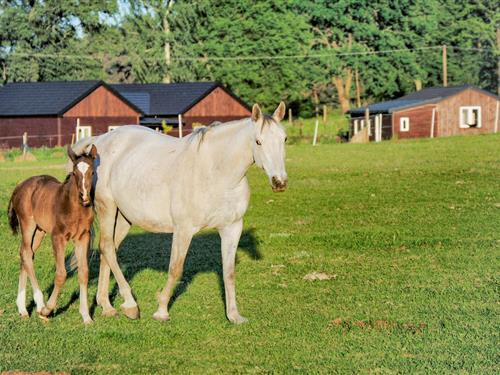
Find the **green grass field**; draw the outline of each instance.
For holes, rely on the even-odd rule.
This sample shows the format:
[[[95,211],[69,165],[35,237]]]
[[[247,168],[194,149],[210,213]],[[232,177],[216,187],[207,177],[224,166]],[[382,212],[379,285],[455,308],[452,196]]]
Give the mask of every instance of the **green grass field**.
[[[240,311],[250,322],[236,327],[225,319],[221,283],[221,267],[218,235],[211,231],[200,233],[192,242],[182,282],[178,285],[169,323],[159,323],[151,318],[157,307],[156,295],[165,283],[171,237],[133,229],[119,253],[120,262],[141,307],[142,319],[102,318],[100,308],[92,307],[95,324],[85,328],[78,312],[77,277],[70,277],[60,298],[55,317],[45,324],[34,313],[27,321],[17,317],[18,238],[11,236],[5,212],[10,194],[16,183],[33,174],[48,173],[63,177],[61,157],[26,163],[0,162],[0,310],[0,370],[59,371],[74,373],[377,373],[500,373],[499,355],[500,135],[481,136],[359,145],[290,145],[287,150],[287,167],[291,185],[285,194],[273,194],[263,173],[253,167],[249,173],[252,197],[237,258],[237,290]],[[35,260],[38,278],[47,298],[54,270],[50,241],[46,239]],[[90,298],[95,298],[98,262],[92,259]],[[328,280],[306,280],[313,271]],[[113,288],[115,307],[122,301]]]

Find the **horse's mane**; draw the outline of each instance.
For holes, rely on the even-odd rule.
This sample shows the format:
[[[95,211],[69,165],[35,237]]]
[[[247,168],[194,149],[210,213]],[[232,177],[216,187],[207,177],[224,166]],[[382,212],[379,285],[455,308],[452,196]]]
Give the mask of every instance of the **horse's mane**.
[[[63,180],[63,184],[66,184],[68,181],[69,183],[69,181],[73,174],[73,172],[71,172],[67,174],[64,181]]]

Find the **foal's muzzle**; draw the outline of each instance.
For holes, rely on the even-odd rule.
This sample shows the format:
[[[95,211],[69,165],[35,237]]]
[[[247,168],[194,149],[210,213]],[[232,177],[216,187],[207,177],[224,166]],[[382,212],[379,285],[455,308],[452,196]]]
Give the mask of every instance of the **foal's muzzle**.
[[[271,180],[271,183],[273,192],[283,192],[286,190],[288,181],[286,178],[282,180],[275,176],[273,176]]]

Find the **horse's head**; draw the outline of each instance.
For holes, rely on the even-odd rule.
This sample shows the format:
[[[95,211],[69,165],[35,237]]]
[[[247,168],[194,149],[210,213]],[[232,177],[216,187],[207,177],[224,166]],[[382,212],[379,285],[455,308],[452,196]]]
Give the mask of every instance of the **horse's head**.
[[[272,116],[262,114],[260,107],[256,104],[254,104],[251,117],[255,128],[255,141],[253,145],[253,155],[256,165],[264,169],[268,176],[274,192],[281,192],[285,190],[287,186],[288,177],[285,168],[285,150],[286,134],[284,129],[280,124],[285,114],[285,104],[281,102]]]
[[[68,155],[73,165],[73,174],[75,177],[79,194],[80,203],[87,208],[91,203],[91,198],[90,193],[92,185],[94,170],[94,160],[97,155],[97,151],[95,145],[93,145],[88,153],[79,156],[72,150],[71,146],[68,146]]]

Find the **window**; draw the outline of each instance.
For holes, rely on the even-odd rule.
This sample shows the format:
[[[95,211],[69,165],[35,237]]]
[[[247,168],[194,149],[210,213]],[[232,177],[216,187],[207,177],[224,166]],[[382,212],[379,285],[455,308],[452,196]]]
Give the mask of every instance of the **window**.
[[[481,106],[464,106],[460,107],[459,114],[459,124],[460,128],[481,128]]]
[[[84,138],[90,137],[92,134],[92,130],[91,126],[77,126],[76,131],[76,141],[78,141]]]
[[[410,121],[409,117],[401,117],[400,120],[400,131],[403,132],[408,132],[410,129]]]
[[[118,128],[120,126],[108,126],[108,132],[114,130]]]

